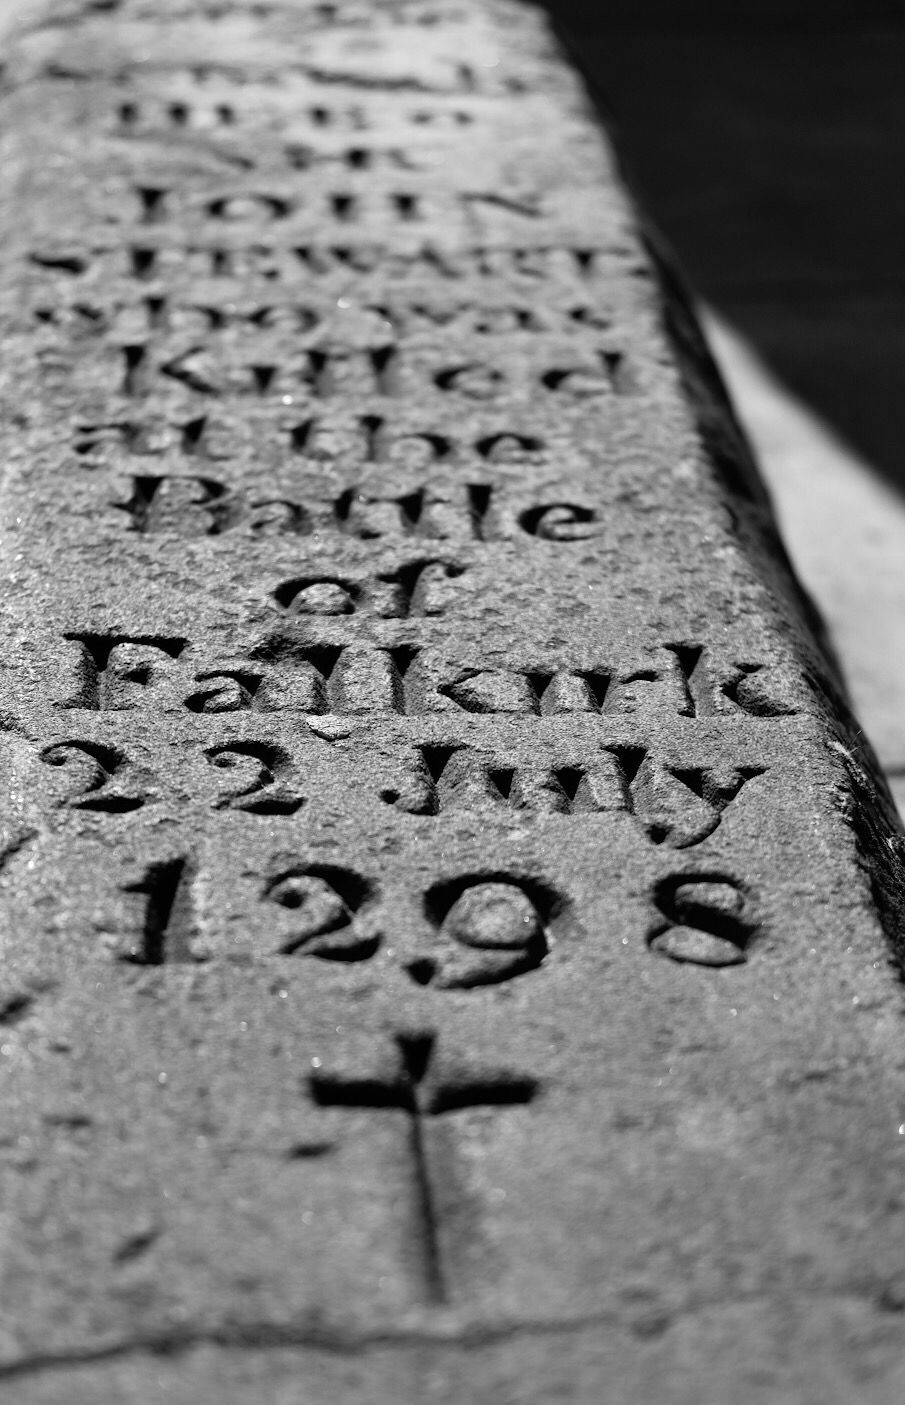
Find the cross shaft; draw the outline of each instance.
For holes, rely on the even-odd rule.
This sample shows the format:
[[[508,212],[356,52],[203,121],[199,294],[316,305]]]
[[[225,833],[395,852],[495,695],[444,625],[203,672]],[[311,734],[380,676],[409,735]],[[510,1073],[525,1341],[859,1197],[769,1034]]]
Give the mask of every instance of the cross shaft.
[[[444,1268],[439,1219],[429,1165],[427,1142],[429,1120],[443,1114],[474,1107],[511,1105],[530,1102],[537,1090],[536,1080],[522,1076],[498,1073],[465,1081],[434,1081],[428,1077],[435,1044],[434,1033],[395,1035],[399,1056],[396,1072],[388,1078],[358,1078],[315,1071],[310,1077],[310,1091],[318,1106],[404,1111],[408,1118],[408,1137],[412,1171],[413,1212],[421,1260],[421,1286],[427,1302],[440,1306],[449,1300],[448,1278]]]

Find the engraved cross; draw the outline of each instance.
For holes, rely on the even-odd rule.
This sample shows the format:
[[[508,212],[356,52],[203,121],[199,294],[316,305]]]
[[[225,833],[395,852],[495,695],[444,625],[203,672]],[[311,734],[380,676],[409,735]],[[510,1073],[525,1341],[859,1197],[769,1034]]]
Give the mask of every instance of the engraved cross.
[[[419,1250],[421,1287],[427,1302],[440,1306],[449,1300],[448,1278],[444,1267],[439,1217],[431,1170],[430,1122],[440,1115],[470,1108],[530,1103],[538,1089],[537,1081],[530,1077],[498,1071],[487,1075],[444,1079],[433,1076],[431,1066],[436,1040],[434,1033],[395,1035],[398,1052],[396,1071],[389,1077],[358,1078],[317,1071],[310,1076],[310,1091],[315,1102],[322,1107],[372,1108],[405,1112],[412,1177],[411,1196],[417,1246]]]

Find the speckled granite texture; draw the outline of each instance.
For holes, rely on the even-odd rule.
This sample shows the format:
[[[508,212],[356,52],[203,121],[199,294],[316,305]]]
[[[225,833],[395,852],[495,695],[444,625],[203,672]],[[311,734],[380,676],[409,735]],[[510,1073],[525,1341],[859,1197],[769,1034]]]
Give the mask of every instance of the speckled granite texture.
[[[0,102],[0,243],[2,927],[0,1399],[22,1404],[545,1405],[894,1405],[905,1393],[905,1061],[897,947],[901,841],[774,532],[767,503],[674,273],[645,236],[582,90],[534,10],[508,0],[221,4],[101,1],[53,8],[7,51]]]

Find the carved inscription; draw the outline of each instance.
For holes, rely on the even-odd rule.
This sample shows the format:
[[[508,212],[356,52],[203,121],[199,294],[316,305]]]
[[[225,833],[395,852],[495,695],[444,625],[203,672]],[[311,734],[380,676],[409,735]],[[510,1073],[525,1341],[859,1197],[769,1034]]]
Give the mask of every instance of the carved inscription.
[[[791,716],[800,709],[789,695],[791,681],[783,670],[757,663],[737,664],[717,678],[711,678],[702,666],[704,650],[696,650],[702,662],[696,663],[694,692],[679,659],[658,667],[626,670],[614,669],[569,670],[467,669],[439,687],[439,693],[457,707],[467,712],[548,715],[579,711],[612,714],[639,714],[652,706],[669,708],[682,717],[740,714],[763,717]],[[675,655],[674,647],[667,645],[664,652]]]
[[[136,294],[118,300],[114,307],[97,305],[86,299],[50,303],[42,295],[34,305],[33,318],[42,328],[54,328],[80,338],[96,337],[105,332],[123,333],[125,328],[153,334],[176,333],[215,344],[239,333],[244,348],[265,347],[275,330],[301,334],[329,331],[330,315],[313,303],[291,300],[285,291],[282,296],[238,301],[214,300],[209,294],[190,300],[177,291]],[[523,335],[530,337],[567,333],[581,327],[606,333],[614,326],[611,313],[595,303],[581,301],[568,308],[537,308],[515,302],[479,307],[465,301],[449,299],[408,299],[400,292],[380,303],[364,303],[358,314],[371,315],[399,338],[439,329],[467,336],[488,337]],[[157,265],[156,249],[133,249],[133,273],[140,280]],[[81,264],[62,255],[63,265]],[[49,262],[45,256],[37,265],[45,268]]]
[[[273,923],[275,929],[273,954],[313,956],[327,961],[354,962],[367,960],[375,955],[380,945],[380,931],[367,922],[359,911],[370,896],[369,885],[354,873],[328,865],[307,866],[290,862],[279,867],[264,889],[263,899],[277,908]]]
[[[136,790],[130,779],[128,758],[117,748],[88,741],[66,740],[46,747],[40,754],[41,762],[60,771],[63,777],[63,787],[58,802],[62,806],[121,815],[136,811],[144,805],[146,796]]]
[[[748,913],[748,901],[743,887],[735,878],[719,873],[673,874],[658,885],[655,895],[656,906],[663,919],[654,928],[648,938],[651,951],[677,962],[714,967],[736,966],[748,961],[747,947],[756,929]]]
[[[114,504],[129,515],[131,529],[141,533],[167,532],[177,536],[193,537],[218,535],[230,526],[232,514],[228,490],[224,484],[212,478],[183,475],[143,475],[133,478],[134,492],[127,502]]]
[[[321,576],[300,577],[283,583],[273,593],[276,603],[290,615],[341,616],[370,612],[382,618],[406,618],[410,616],[436,616],[444,614],[456,597],[453,583],[465,574],[465,568],[454,561],[438,559],[421,559],[386,574],[379,574],[362,582],[341,577]]]
[[[437,815],[451,812],[506,808],[540,813],[578,815],[626,808],[624,771],[618,753],[604,752],[586,767],[533,765],[519,766],[501,764],[492,754],[461,745],[422,747],[413,755],[398,785],[381,790],[381,800],[412,815]]]
[[[305,200],[274,190],[241,188],[214,196],[191,197],[167,187],[135,185],[135,222],[150,226],[195,219],[264,226],[293,218],[302,209],[321,215],[323,224],[366,224],[385,219],[402,224],[419,223],[446,213],[418,189],[401,188],[387,192],[363,188],[337,189]],[[381,151],[362,146],[350,147],[327,157],[310,144],[294,143],[283,148],[291,170],[307,170],[320,163],[338,170],[370,170],[380,161],[391,170],[417,169],[401,148],[386,148]],[[536,221],[544,216],[542,197],[537,193],[519,198],[494,192],[461,192],[446,197],[444,204],[458,206],[476,233],[481,234],[481,211],[499,212],[521,221]]]
[[[511,810],[542,814],[575,816],[624,811],[635,817],[652,843],[683,849],[699,844],[717,829],[722,817],[748,782],[767,771],[763,766],[704,768],[667,766],[641,748],[626,746],[607,747],[581,765],[514,764],[502,762],[491,753],[459,744],[420,747],[399,770],[397,781],[380,790],[383,802],[411,815],[438,815],[456,811]]]
[[[456,708],[473,713],[508,713],[533,715],[601,711],[605,700],[609,678],[593,671],[570,672],[562,670],[556,672],[504,669],[473,669],[462,670],[453,681],[439,685],[438,693]]]
[[[335,417],[326,412],[308,416],[277,432],[272,425],[261,425],[267,441],[275,450],[287,447],[303,457],[345,465],[350,462],[390,464],[414,474],[432,469],[436,464],[476,459],[491,465],[541,465],[548,457],[545,440],[509,429],[478,435],[439,433],[427,426],[400,433],[390,417],[374,414]],[[121,462],[121,453],[143,457],[179,454],[201,461],[226,460],[233,456],[230,429],[212,414],[199,414],[186,420],[166,421],[138,416],[101,423],[81,423],[75,430],[73,445],[76,454],[87,469]],[[418,482],[417,491],[430,491],[433,484]],[[154,475],[149,475],[153,481],[140,491],[144,494],[157,483]],[[353,479],[343,491],[358,486]],[[214,483],[214,490],[225,485]],[[192,476],[181,472],[179,478]]]
[[[134,475],[129,498],[111,505],[127,514],[129,529],[141,533],[163,533],[183,537],[216,537],[235,529],[257,536],[327,532],[364,541],[406,542],[419,540],[476,542],[525,535],[548,543],[580,542],[600,533],[601,523],[594,509],[579,503],[548,502],[513,511],[504,493],[483,482],[460,483],[438,480],[395,485],[373,478],[355,483],[331,497],[296,500],[239,491],[212,477],[183,474],[163,475]],[[407,443],[412,452],[418,450],[414,436]]]
[[[397,344],[380,345],[365,351],[313,349],[278,362],[245,361],[233,343],[199,343],[172,354],[157,351],[151,342],[135,342],[122,346],[122,395],[146,398],[158,377],[179,382],[188,390],[202,396],[245,395],[305,395],[315,401],[347,396],[391,398],[402,394],[404,385],[413,394],[436,393],[468,403],[492,403],[511,393],[556,397],[559,401],[580,402],[596,397],[633,394],[634,382],[621,351],[599,351],[596,361],[565,367],[548,367],[522,373],[488,359],[443,364],[433,357],[434,366],[406,361]],[[149,252],[139,251],[143,272],[154,264]],[[213,256],[216,262],[232,256],[220,250]]]
[[[624,716],[670,713],[680,718],[750,716],[769,719],[794,715],[799,709],[801,686],[783,668],[748,662],[714,667],[703,649],[695,650],[696,663],[690,678],[673,645],[664,645],[660,667],[621,669],[617,664],[591,668],[450,668],[415,644],[376,646],[366,643],[304,642],[289,631],[266,638],[252,648],[245,663],[190,668],[191,643],[183,637],[74,633],[65,636],[72,649],[65,661],[63,708],[115,711],[176,707],[199,713],[254,710],[344,714],[457,712],[534,718],[579,713]],[[341,576],[301,577],[286,582],[274,592],[275,603],[289,615],[341,619],[363,611],[389,620],[440,615],[448,608],[463,568],[450,560],[424,558],[364,582]],[[637,808],[651,815],[683,787],[719,815],[758,772],[676,767],[668,774],[647,770],[637,779]]]
[[[268,916],[245,941],[231,941],[226,959],[238,960],[312,957],[324,962],[359,964],[379,958],[382,968],[390,961],[411,983],[440,992],[473,990],[510,981],[540,968],[550,953],[550,925],[565,906],[562,897],[547,885],[503,873],[493,876],[467,874],[435,884],[423,896],[424,920],[417,934],[407,933],[384,952],[384,922],[376,883],[351,869],[328,863],[309,863],[283,853],[272,860],[258,897]],[[150,864],[139,879],[125,886],[124,892],[141,899],[136,933],[115,949],[118,958],[142,964],[212,960],[194,913],[194,866],[182,857]]]
[[[460,742],[419,746],[402,755],[377,793],[380,802],[412,817],[439,817],[488,812],[500,820],[507,812],[570,818],[622,813],[633,816],[651,843],[677,849],[695,847],[710,836],[748,783],[767,772],[764,766],[705,768],[667,765],[643,748],[617,745],[600,749],[577,764],[548,761],[517,762]],[[269,817],[297,815],[310,797],[295,782],[296,767],[288,750],[272,742],[244,737],[199,748],[209,767],[208,802],[214,810]],[[69,739],[51,744],[40,753],[40,761],[60,774],[50,789],[60,807],[124,816],[140,809],[148,802],[147,782],[157,794],[167,779],[139,772],[125,749],[85,739]],[[298,688],[313,712],[368,714],[383,703],[385,710],[399,710],[405,701],[401,678],[368,670],[357,676],[354,661],[335,685],[323,662],[313,688],[311,675],[305,673]],[[216,716],[254,707],[261,692],[261,676],[238,673],[213,673],[186,702],[191,711]]]
[[[406,964],[409,976],[419,985],[454,990],[501,983],[540,966],[549,951],[544,919],[537,905],[538,901],[548,912],[552,906],[551,894],[538,892],[533,898],[521,883],[504,878],[485,881],[480,878],[439,886],[427,895],[426,906],[437,928],[431,946]]]
[[[78,649],[74,668],[78,689],[63,707],[99,710],[130,710],[147,704],[149,696],[158,696],[164,692],[172,676],[172,667],[186,645],[186,639],[114,635],[73,634],[66,636]]]
[[[573,283],[577,278],[594,292],[609,256],[606,249],[552,245],[521,246],[480,244],[456,248],[429,242],[405,249],[376,241],[346,237],[350,222],[336,219],[337,242],[275,242],[267,237],[265,228],[253,243],[219,243],[216,237],[168,241],[165,254],[155,241],[161,237],[156,229],[136,221],[136,242],[110,253],[54,247],[33,249],[28,258],[33,267],[68,280],[126,276],[139,284],[158,277],[164,265],[185,275],[190,282],[211,279],[238,280],[290,286],[340,274],[383,274],[392,282],[420,276],[453,290],[458,282],[481,280],[488,288],[513,284],[528,294],[547,284]],[[603,378],[602,390],[618,392],[621,369],[607,360],[625,353],[602,349],[595,365],[549,366],[547,373],[553,376],[588,373]],[[598,328],[598,313],[579,302],[574,322],[581,327]]]
[[[374,713],[406,713],[413,702],[408,676],[420,650],[412,646],[374,648],[364,645],[296,645],[292,642],[278,642],[262,645],[256,654],[263,659],[280,663],[279,671],[268,679],[268,705],[275,710],[287,706],[310,713],[339,713],[353,716]]]
[[[515,1106],[530,1103],[540,1088],[535,1078],[504,1070],[486,1070],[477,1074],[463,1069],[435,1067],[436,1034],[432,1031],[418,1034],[396,1034],[397,1066],[389,1076],[371,1071],[355,1076],[320,1067],[310,1076],[309,1087],[314,1103],[323,1108],[390,1111],[404,1120],[411,1172],[410,1209],[412,1232],[418,1254],[417,1296],[430,1305],[442,1305],[451,1299],[451,1286],[444,1262],[443,1237],[434,1186],[439,1148],[433,1148],[431,1123],[439,1117],[482,1107]]]
[[[196,934],[192,895],[193,870],[190,861],[185,856],[150,864],[142,878],[125,889],[143,903],[143,919],[138,940],[127,940],[118,953],[120,959],[134,964],[154,966],[173,963],[183,963],[194,960],[193,941]]]
[[[294,815],[306,800],[286,782],[286,774],[289,769],[289,759],[280,747],[258,742],[234,742],[208,748],[205,754],[211,766],[225,775],[226,783],[215,807],[266,816]]]
[[[230,713],[250,709],[257,704],[264,675],[248,670],[235,670],[223,669],[198,672],[194,676],[194,681],[199,687],[184,699],[184,706],[193,712],[204,714]]]
[[[132,479],[133,491],[127,502],[111,504],[128,513],[130,530],[141,532],[165,532],[176,537],[218,537],[231,528],[240,528],[256,537],[277,537],[311,532],[311,517],[302,504],[291,502],[284,497],[242,496],[214,478],[199,478],[181,472],[172,475],[142,475]]]
[[[337,242],[275,242],[264,235],[253,243],[219,243],[216,238],[177,239],[166,245],[166,263],[190,280],[238,280],[289,287],[342,274],[382,274],[392,282],[421,277],[454,291],[456,284],[479,279],[489,287],[513,284],[527,294],[546,284],[573,283],[577,277],[593,291],[608,257],[606,249],[552,245],[521,246],[480,244],[455,249],[430,242],[404,249],[375,241],[345,237],[349,221],[337,220]],[[68,280],[124,276],[141,285],[158,276],[165,261],[155,229],[136,224],[137,241],[111,254],[37,248],[28,257],[33,266]],[[597,363],[586,368],[595,378],[601,376],[604,394],[614,390],[613,369],[605,363],[614,352],[601,349]],[[598,314],[579,303],[576,324],[596,329]],[[547,368],[554,375],[586,372],[585,368],[574,365]]]
[[[716,830],[725,811],[739,796],[746,784],[764,773],[766,768],[760,766],[709,768],[666,767],[647,756],[635,773],[629,788],[632,809],[653,842],[680,849],[699,844]]]

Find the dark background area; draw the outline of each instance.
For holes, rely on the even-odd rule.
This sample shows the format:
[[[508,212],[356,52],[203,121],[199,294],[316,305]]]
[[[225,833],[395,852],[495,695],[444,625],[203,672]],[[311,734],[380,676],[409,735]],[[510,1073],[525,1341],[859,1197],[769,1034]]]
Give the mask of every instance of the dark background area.
[[[546,6],[593,84],[608,102],[631,182],[679,255],[694,287],[746,335],[779,376],[836,427],[874,464],[905,490],[905,7],[903,0],[672,0],[546,0]]]

